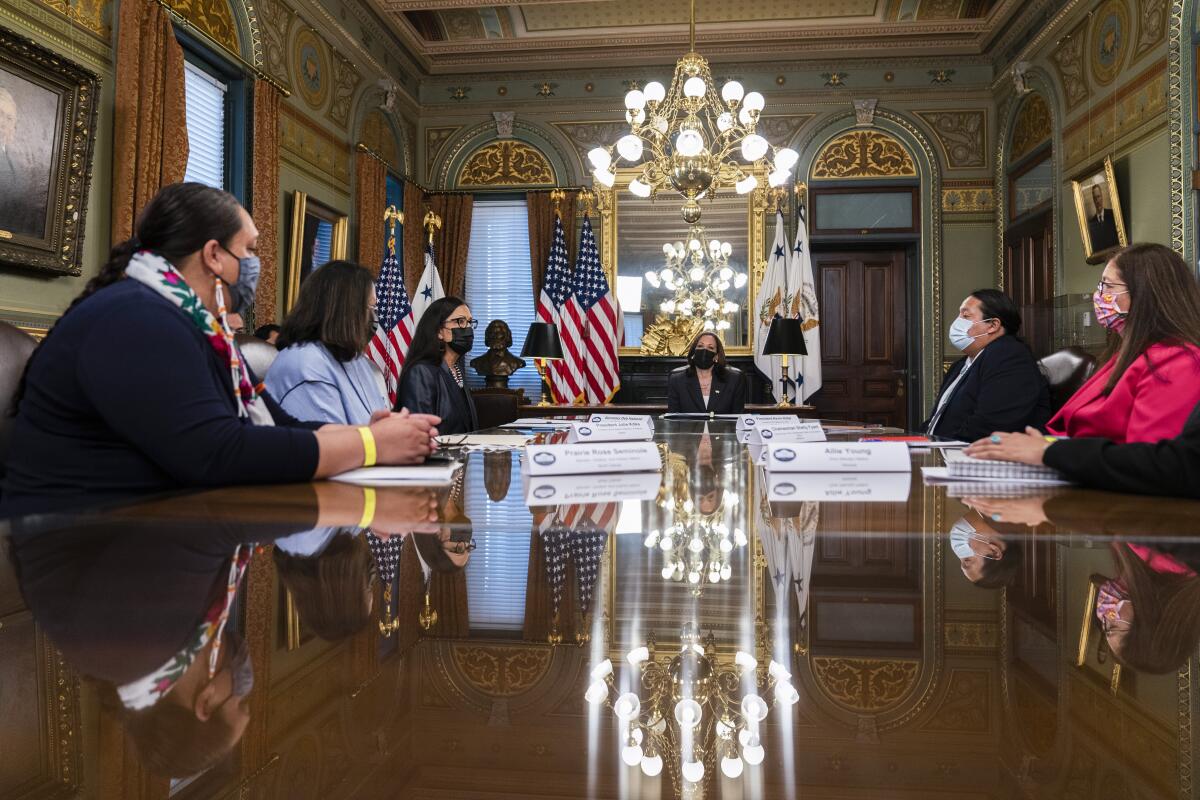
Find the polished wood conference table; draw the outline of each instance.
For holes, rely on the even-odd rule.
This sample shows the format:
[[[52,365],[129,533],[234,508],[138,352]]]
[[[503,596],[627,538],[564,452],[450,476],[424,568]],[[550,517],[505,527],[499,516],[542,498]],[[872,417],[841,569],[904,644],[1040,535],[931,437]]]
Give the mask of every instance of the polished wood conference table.
[[[804,476],[785,491],[735,441],[732,424],[656,421],[663,470],[573,480],[531,479],[522,469],[520,450],[458,453],[465,464],[449,487],[364,489],[335,482],[227,489],[137,500],[109,509],[8,521],[0,581],[0,795],[93,797],[712,798],[1174,798],[1194,796],[1197,635],[1184,627],[1150,631],[1181,655],[1155,671],[1120,668],[1087,612],[1102,578],[1115,577],[1129,545],[1185,565],[1199,563],[1200,503],[1079,490],[927,486],[920,468],[939,463],[936,453],[912,451],[912,472],[885,476]],[[246,703],[189,739],[153,715],[192,690],[182,682],[147,712],[123,710],[115,687],[134,683],[186,649],[197,624],[224,602],[234,553],[251,555],[228,616],[227,653],[246,652],[254,681]],[[700,720],[686,737],[674,710],[679,700],[696,700]],[[731,749],[745,756],[739,778],[724,777],[720,761]],[[624,691],[640,700],[632,729],[614,712],[630,710]],[[218,670],[215,697],[226,698],[231,682]],[[955,555],[973,543],[992,560]],[[206,658],[181,661],[203,673]]]

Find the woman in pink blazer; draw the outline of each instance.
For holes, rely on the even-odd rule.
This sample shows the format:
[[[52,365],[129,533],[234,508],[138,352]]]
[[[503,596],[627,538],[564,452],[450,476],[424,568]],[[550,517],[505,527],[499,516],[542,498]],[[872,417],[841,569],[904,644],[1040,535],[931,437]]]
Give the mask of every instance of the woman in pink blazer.
[[[1170,248],[1156,244],[1135,244],[1120,251],[1106,266],[1093,298],[1097,322],[1117,335],[1110,347],[1111,356],[1048,423],[1049,433],[1075,438],[1098,437],[1118,442],[1153,442],[1178,436],[1200,397],[1200,285],[1183,260]]]

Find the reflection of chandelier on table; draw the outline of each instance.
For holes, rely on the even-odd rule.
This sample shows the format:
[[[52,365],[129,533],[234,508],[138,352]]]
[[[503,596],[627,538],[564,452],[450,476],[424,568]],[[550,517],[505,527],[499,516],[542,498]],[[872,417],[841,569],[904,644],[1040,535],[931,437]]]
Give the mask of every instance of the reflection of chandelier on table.
[[[615,184],[614,155],[640,168],[640,174],[629,185],[630,193],[647,198],[668,187],[686,197],[682,212],[688,224],[700,219],[699,198],[710,196],[720,187],[733,186],[739,194],[747,194],[759,185],[756,173],[767,172],[770,187],[785,185],[799,155],[789,148],[775,149],[756,129],[766,102],[760,92],[746,92],[740,83],[731,79],[717,93],[707,61],[695,51],[695,0],[691,2],[689,52],[678,60],[669,90],[656,80],[626,93],[626,117],[632,129],[612,146],[594,148],[587,154],[597,183],[610,188]]]
[[[681,630],[679,651],[668,660],[657,661],[653,642],[630,651],[625,658],[634,672],[628,684],[643,687],[649,695],[644,698],[631,691],[617,694],[612,661],[604,660],[591,671],[591,683],[584,698],[593,705],[609,702],[621,726],[621,758],[627,766],[639,766],[648,777],[659,775],[665,764],[683,799],[702,796],[719,757],[721,771],[732,780],[741,776],[745,764],[758,765],[766,757],[759,730],[772,705],[757,690],[771,693],[775,702],[789,708],[800,699],[786,667],[772,660],[763,679],[759,681],[757,659],[739,650],[732,665],[719,663],[711,633],[702,646],[697,628],[690,623]]]
[[[664,243],[665,266],[657,272],[652,270],[645,273],[645,280],[656,289],[664,287],[675,295],[660,304],[660,310],[667,315],[693,319],[702,331],[723,331],[731,327],[729,317],[740,309],[739,305],[727,299],[725,293],[731,286],[739,290],[747,283],[747,275],[730,267],[728,261],[732,251],[731,243],[708,239],[706,230],[696,223],[689,228],[687,242]]]

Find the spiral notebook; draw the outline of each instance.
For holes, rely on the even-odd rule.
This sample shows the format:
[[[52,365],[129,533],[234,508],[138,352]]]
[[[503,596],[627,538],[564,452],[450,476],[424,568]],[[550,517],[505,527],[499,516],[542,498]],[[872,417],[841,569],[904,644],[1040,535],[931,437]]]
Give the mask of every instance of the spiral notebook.
[[[977,480],[986,479],[1019,482],[1027,481],[1050,482],[1063,482],[1063,474],[1047,466],[977,458],[969,456],[960,450],[944,449],[942,453],[950,480]]]

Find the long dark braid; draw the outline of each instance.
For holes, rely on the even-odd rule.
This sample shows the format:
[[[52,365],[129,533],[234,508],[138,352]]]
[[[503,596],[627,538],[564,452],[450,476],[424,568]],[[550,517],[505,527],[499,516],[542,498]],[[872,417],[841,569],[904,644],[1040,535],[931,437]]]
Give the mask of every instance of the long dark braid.
[[[134,237],[113,247],[108,260],[72,301],[28,359],[8,414],[15,417],[26,387],[26,380],[32,363],[61,320],[83,301],[98,291],[121,280],[133,255],[140,250],[149,250],[176,264],[185,257],[201,249],[206,242],[214,239],[225,245],[242,228],[241,207],[234,195],[202,184],[192,182],[171,184],[162,188],[146,206],[138,217]]]

